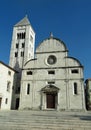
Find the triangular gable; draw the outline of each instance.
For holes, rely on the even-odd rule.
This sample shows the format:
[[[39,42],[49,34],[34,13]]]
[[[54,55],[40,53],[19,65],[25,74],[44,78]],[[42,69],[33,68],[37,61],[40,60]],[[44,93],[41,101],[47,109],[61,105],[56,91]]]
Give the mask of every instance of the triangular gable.
[[[21,26],[26,25],[30,25],[30,23],[26,15],[22,20],[18,22],[15,26]]]

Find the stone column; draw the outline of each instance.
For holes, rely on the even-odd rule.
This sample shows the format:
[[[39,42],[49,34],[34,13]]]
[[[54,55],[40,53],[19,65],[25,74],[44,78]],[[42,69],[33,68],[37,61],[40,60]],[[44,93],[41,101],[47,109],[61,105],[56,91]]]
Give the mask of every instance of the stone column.
[[[41,107],[40,105],[42,111],[43,110],[45,109],[45,93],[43,92],[41,92]]]

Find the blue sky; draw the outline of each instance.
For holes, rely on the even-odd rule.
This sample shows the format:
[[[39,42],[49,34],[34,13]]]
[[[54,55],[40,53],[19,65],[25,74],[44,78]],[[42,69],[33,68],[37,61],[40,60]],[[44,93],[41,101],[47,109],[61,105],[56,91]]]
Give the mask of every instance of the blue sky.
[[[0,14],[1,18],[0,23],[0,60],[8,64],[10,51],[12,36],[13,26],[23,18],[27,14],[31,24],[34,29],[36,33],[36,46],[43,40],[49,37],[51,32],[53,33],[54,37],[58,38],[64,41],[69,51],[69,56],[71,56],[77,58],[81,62],[84,67],[84,79],[91,78],[91,0],[13,0],[1,0],[0,5]]]

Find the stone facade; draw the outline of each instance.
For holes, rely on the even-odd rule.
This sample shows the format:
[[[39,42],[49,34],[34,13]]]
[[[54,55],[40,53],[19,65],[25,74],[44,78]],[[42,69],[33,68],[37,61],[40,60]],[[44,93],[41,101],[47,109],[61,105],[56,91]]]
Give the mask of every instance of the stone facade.
[[[36,50],[34,55],[34,53],[35,33],[27,17],[25,17],[25,18],[15,25],[13,30],[12,45],[11,44],[10,60],[9,65],[16,70],[20,73],[16,74],[16,78],[17,77],[14,83],[13,97],[12,100],[12,109],[26,109],[47,110],[51,110],[49,109],[58,110],[85,110],[85,103],[84,88],[84,84],[83,67],[79,61],[75,58],[71,57],[68,56],[68,50],[64,42],[59,39],[55,38],[54,38],[52,34],[48,39],[46,39],[41,43],[39,45]]]
[[[11,108],[12,97],[12,93],[14,81],[16,71],[12,69],[12,68],[8,66],[4,63],[0,61],[0,109],[3,110],[10,110]]]
[[[20,109],[37,109],[48,110],[52,109],[63,110],[80,110],[85,109],[85,105],[84,88],[83,71],[83,67],[80,62],[76,59],[68,56],[68,51],[66,45],[60,40],[53,37],[49,37],[51,38],[46,39],[37,47],[35,55],[36,55],[36,58],[32,60],[30,60],[24,65],[22,73],[21,85],[20,104]]]

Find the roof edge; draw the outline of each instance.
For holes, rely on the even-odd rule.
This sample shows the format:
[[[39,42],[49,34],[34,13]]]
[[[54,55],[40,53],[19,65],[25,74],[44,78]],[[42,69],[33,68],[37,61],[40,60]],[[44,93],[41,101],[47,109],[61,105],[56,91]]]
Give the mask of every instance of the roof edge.
[[[62,43],[63,43],[63,44],[65,48],[65,50],[69,51],[68,50],[66,44],[61,40],[58,38],[54,37],[51,37],[47,38],[41,41],[36,48],[37,51],[37,49],[44,41],[52,39],[56,40]]]
[[[0,62],[0,63],[7,67],[8,68],[16,72],[17,73],[19,72],[17,71],[8,65],[1,61]]]
[[[37,60],[37,58],[33,59],[31,59],[27,61],[24,65],[25,66],[26,66],[28,62]]]
[[[84,68],[84,67],[78,59],[74,57],[69,56],[64,58],[68,58],[76,60],[79,64],[80,66]]]

